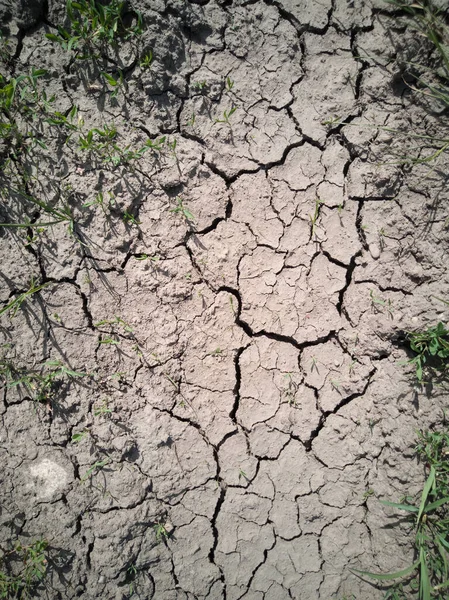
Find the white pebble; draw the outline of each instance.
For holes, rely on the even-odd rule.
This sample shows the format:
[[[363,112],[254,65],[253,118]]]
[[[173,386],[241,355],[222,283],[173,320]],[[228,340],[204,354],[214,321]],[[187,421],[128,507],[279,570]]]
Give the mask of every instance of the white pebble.
[[[380,256],[380,247],[376,244],[370,244],[369,246],[369,250],[371,255],[373,259],[378,259]]]

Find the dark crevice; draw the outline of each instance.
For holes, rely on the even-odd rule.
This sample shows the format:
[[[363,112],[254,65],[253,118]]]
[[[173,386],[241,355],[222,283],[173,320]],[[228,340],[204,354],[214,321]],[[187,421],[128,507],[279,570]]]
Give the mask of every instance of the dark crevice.
[[[238,326],[242,328],[247,335],[252,338],[265,337],[280,342],[289,344],[300,350],[304,348],[321,344],[326,342],[334,338],[336,334],[336,330],[333,330],[326,335],[312,341],[299,342],[293,337],[264,330],[254,332],[250,325],[241,319],[242,305],[241,297],[239,291],[233,288],[226,286],[221,286],[217,291],[217,293],[224,292],[232,294],[237,301],[238,308],[235,314],[235,321]]]
[[[369,248],[364,231],[362,227],[362,211],[364,204],[364,200],[358,200],[359,205],[357,211],[355,224],[357,229],[359,239],[362,245],[365,250],[369,250]]]
[[[206,166],[214,173],[220,176],[227,184],[229,186],[242,176],[246,174],[255,174],[261,171],[267,171],[274,167],[284,165],[286,159],[291,150],[303,146],[306,142],[321,149],[323,148],[315,141],[311,139],[305,139],[305,138],[288,146],[284,149],[281,159],[267,163],[255,163],[254,169],[244,169],[233,175],[229,175],[212,163],[205,161]]]
[[[88,544],[88,545],[86,553],[86,564],[87,570],[90,570],[91,568],[91,555],[94,548],[94,543],[92,542]]]
[[[352,29],[350,35],[350,44],[351,52],[353,56],[355,61],[361,63],[361,64],[358,70],[354,87],[354,96],[357,101],[360,98],[361,86],[364,71],[369,67],[369,63],[365,60],[361,59],[360,55],[358,51],[356,41],[357,29]],[[367,29],[372,31],[373,26]]]
[[[296,17],[295,15],[290,12],[281,4],[276,0],[264,0],[265,4],[276,7],[281,17],[290,23],[298,32],[301,35],[306,32],[320,35],[324,35],[328,31],[333,10],[333,4],[327,12],[327,23],[321,28],[312,26],[310,23],[306,24],[302,24]]]
[[[236,381],[233,392],[234,394],[234,404],[229,415],[232,421],[236,424],[236,415],[239,407],[240,399],[241,376],[240,359],[241,355],[248,346],[238,349],[234,357],[234,362],[236,377]]]
[[[348,125],[361,116],[361,109],[355,114],[349,115],[342,121],[339,119],[335,127],[330,127],[327,132],[326,137],[328,138],[339,135],[344,127]],[[346,142],[344,145],[348,150],[351,154],[351,149],[350,144]],[[353,156],[351,155],[352,159],[356,157],[356,155]]]
[[[363,253],[360,249],[356,254],[352,256],[349,265],[344,268],[346,268],[345,281],[345,285],[339,292],[338,301],[336,305],[337,310],[341,317],[343,311],[343,315],[347,316],[343,307],[344,296],[350,285],[352,281],[353,274],[356,267],[356,262],[358,257]]]
[[[396,292],[401,293],[408,296],[413,295],[413,292],[408,291],[401,288],[390,286],[384,287],[380,285],[378,281],[367,279],[365,280],[357,280],[357,283],[360,284],[368,283],[376,286],[380,291],[385,292]]]
[[[246,586],[247,590],[251,590],[252,582],[261,566],[265,564],[267,560],[268,554],[272,549],[276,546],[277,540],[276,536],[274,535],[274,541],[272,545],[268,548],[264,549],[263,554],[263,559],[256,567],[253,571],[249,580]],[[240,600],[244,598],[247,594],[246,590],[242,595],[238,596],[236,600]],[[270,521],[267,523],[272,525]],[[273,531],[273,526],[272,529]],[[273,533],[274,534],[274,530]]]
[[[217,567],[220,573],[220,580],[223,586],[223,600],[227,599],[225,575],[222,569],[215,561],[215,555],[218,544],[219,536],[217,525],[217,520],[226,496],[226,488],[221,481],[220,492],[211,521],[211,527],[213,535],[213,543],[208,556],[209,561]],[[217,475],[217,481],[219,481],[219,473],[220,469],[218,460],[218,456],[216,457],[218,470]]]
[[[327,419],[330,415],[338,413],[340,409],[347,405],[352,401],[357,398],[362,397],[366,392],[371,382],[372,378],[376,372],[378,368],[373,368],[368,375],[364,388],[361,392],[357,392],[341,400],[337,405],[332,411],[327,411],[323,412],[318,425],[313,432],[312,431],[308,441],[304,443],[305,448],[307,453],[312,450],[313,442],[318,436],[321,431],[324,427],[327,421]]]

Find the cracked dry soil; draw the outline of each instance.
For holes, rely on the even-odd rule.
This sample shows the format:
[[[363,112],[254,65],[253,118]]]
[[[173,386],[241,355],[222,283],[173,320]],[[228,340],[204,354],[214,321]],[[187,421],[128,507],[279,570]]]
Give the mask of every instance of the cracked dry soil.
[[[33,279],[50,284],[25,302],[15,316],[1,316],[3,353],[21,370],[58,360],[89,377],[61,381],[50,405],[37,406],[25,388],[4,386],[1,403],[1,547],[18,540],[47,539],[50,547],[48,575],[35,598],[198,600],[381,599],[383,591],[349,573],[350,567],[389,572],[409,565],[412,557],[410,530],[395,524],[395,514],[379,504],[378,498],[396,499],[419,492],[425,475],[414,459],[415,431],[438,422],[448,398],[440,388],[417,389],[402,341],[403,332],[447,319],[447,308],[433,296],[448,297],[446,174],[440,168],[406,167],[385,160],[385,148],[402,152],[409,141],[374,126],[442,134],[444,120],[409,89],[401,77],[406,61],[427,51],[382,0],[327,0],[223,1],[134,0],[145,21],[140,48],[155,53],[151,69],[141,68],[129,41],[121,43],[108,62],[123,69],[125,83],[115,102],[106,87],[97,91],[87,64],[76,65],[69,54],[44,36],[64,21],[64,4],[53,1],[3,13],[13,46],[15,75],[34,67],[48,70],[45,85],[62,113],[77,104],[87,129],[114,122],[123,141],[136,147],[165,134],[176,149],[146,154],[131,167],[99,164],[51,130],[37,164],[30,159],[28,193],[48,202],[68,190],[76,219],[76,235],[69,235],[66,222],[43,229],[26,245],[26,231],[1,228],[0,298],[4,306]],[[109,212],[86,206],[100,192],[113,194],[115,203]],[[2,206],[2,221],[14,219],[14,196]],[[179,197],[195,218],[173,212]],[[227,123],[216,123],[233,105],[236,110]],[[126,210],[138,223],[126,222],[120,217]],[[322,124],[338,116],[339,125]]]

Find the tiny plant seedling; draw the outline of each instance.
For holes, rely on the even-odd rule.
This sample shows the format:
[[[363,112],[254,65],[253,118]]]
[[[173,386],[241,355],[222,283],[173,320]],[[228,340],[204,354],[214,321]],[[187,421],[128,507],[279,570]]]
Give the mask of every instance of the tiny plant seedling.
[[[117,325],[122,328],[123,328],[124,331],[129,333],[133,333],[133,330],[131,326],[119,316],[115,316],[115,318],[113,319],[104,319],[94,324],[94,327],[100,327],[104,325],[109,325],[113,326]]]
[[[146,55],[143,55],[141,59],[139,64],[142,69],[149,69],[151,66],[153,62],[153,54],[152,50],[149,50]]]
[[[119,68],[117,79],[110,74],[103,72],[101,74],[106,82],[113,88],[113,91],[110,98],[116,98],[119,92],[124,86],[124,80],[123,73]]]
[[[129,212],[126,209],[123,213],[123,221],[128,225],[135,225],[137,226],[141,224],[141,222],[137,220],[137,218]]]
[[[206,81],[197,81],[192,84],[192,88],[199,91],[203,91],[205,89],[207,84]]]
[[[112,409],[108,408],[107,401],[108,400],[104,399],[101,405],[96,407],[94,407],[94,413],[93,411],[94,416],[100,416],[110,414],[112,413]]]
[[[162,523],[158,523],[154,525],[155,535],[156,533],[156,539],[157,543],[159,543],[167,538],[168,538],[169,534],[167,530],[163,524]]]
[[[97,461],[92,465],[89,468],[79,482],[83,483],[89,479],[94,473],[94,472],[98,471],[102,469],[108,464],[110,463],[110,459],[105,459],[101,461]]]
[[[222,123],[223,124],[227,124],[232,130],[232,125],[229,119],[236,112],[237,108],[238,107],[232,106],[229,110],[225,110],[223,113],[223,118],[221,119],[215,119],[215,123],[218,124]]]
[[[89,432],[86,430],[84,430],[73,434],[71,439],[72,443],[77,443],[84,439],[86,435],[88,435]]]
[[[316,197],[314,210],[313,214],[309,215],[312,227],[311,230],[311,236],[313,239],[315,232],[316,228],[316,224],[320,214],[320,207],[323,201]]]
[[[36,284],[32,278],[28,289],[18,295],[12,300],[0,309],[0,316],[5,313],[9,312],[10,317],[15,317],[21,306],[25,302],[35,294],[51,285],[54,282],[48,282],[41,284]]]
[[[115,197],[112,192],[107,192],[109,199],[106,199],[103,192],[98,192],[93,200],[87,202],[82,205],[83,208],[88,208],[94,206],[94,207],[99,206],[104,214],[104,216],[108,214],[109,210],[115,203]]]
[[[383,299],[375,295],[373,290],[370,290],[370,295],[371,303],[373,307],[381,307],[385,308],[390,315],[392,318],[393,316],[393,305],[390,299],[386,300]]]
[[[170,212],[174,214],[179,214],[184,217],[185,220],[189,222],[194,222],[195,217],[194,216],[187,207],[186,207],[182,198],[178,196],[177,198],[176,196],[176,207],[172,209],[170,209]]]
[[[287,399],[290,406],[296,406],[296,396],[298,389],[298,384],[294,381],[292,373],[288,373],[284,376],[286,380],[286,386],[283,392],[284,395]]]
[[[249,479],[246,473],[240,468],[239,471],[239,480],[242,479],[243,479],[249,482]]]

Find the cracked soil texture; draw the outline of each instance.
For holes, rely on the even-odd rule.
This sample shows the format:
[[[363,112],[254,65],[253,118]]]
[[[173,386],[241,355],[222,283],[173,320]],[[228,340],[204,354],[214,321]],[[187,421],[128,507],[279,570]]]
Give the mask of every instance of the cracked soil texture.
[[[415,431],[438,422],[448,397],[441,388],[417,388],[403,343],[404,332],[448,319],[448,308],[434,297],[449,298],[446,174],[441,169],[407,168],[385,159],[385,148],[403,153],[408,140],[375,127],[442,133],[442,119],[401,81],[405,61],[427,51],[382,0],[131,0],[145,21],[140,52],[154,51],[151,69],[141,67],[130,42],[123,42],[107,59],[124,73],[124,86],[114,101],[106,86],[98,91],[90,84],[98,75],[44,36],[65,20],[64,5],[58,0],[0,7],[13,47],[15,76],[34,67],[48,70],[44,84],[62,114],[77,104],[87,129],[115,123],[121,143],[135,148],[164,134],[176,148],[144,155],[132,165],[103,165],[50,129],[38,162],[28,159],[28,193],[51,203],[67,190],[76,218],[76,235],[68,234],[66,222],[45,228],[26,245],[26,230],[0,229],[0,298],[3,305],[28,288],[31,279],[50,284],[25,302],[15,316],[1,315],[3,354],[21,371],[58,360],[89,377],[63,380],[49,405],[37,406],[26,388],[4,386],[0,406],[1,545],[44,537],[50,546],[48,575],[34,597],[53,599],[238,600],[381,599],[383,590],[350,574],[350,567],[381,572],[405,568],[413,557],[410,529],[390,526],[396,515],[377,501],[416,494],[424,481],[423,467],[414,460]],[[109,212],[89,204],[99,192],[113,195],[115,203]],[[13,193],[1,208],[2,221],[15,219],[18,204]],[[174,211],[180,197],[193,218]],[[229,122],[215,122],[234,106]],[[135,217],[135,223],[122,220],[124,210]],[[37,223],[36,206],[27,215]]]

